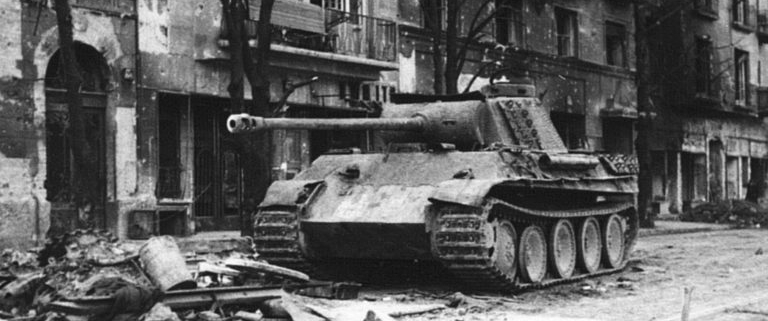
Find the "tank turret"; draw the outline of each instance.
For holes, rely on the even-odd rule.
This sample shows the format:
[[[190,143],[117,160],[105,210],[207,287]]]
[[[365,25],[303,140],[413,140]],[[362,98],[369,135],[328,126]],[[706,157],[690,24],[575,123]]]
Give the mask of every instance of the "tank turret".
[[[504,145],[562,153],[566,150],[549,118],[548,113],[533,96],[534,91],[532,85],[522,84],[487,85],[479,94],[434,97],[430,96],[409,95],[409,103],[386,105],[380,118],[309,119],[305,118],[270,118],[256,117],[246,114],[231,115],[227,121],[227,127],[231,133],[240,133],[282,129],[332,130],[377,130],[384,142],[405,143],[419,142],[426,143],[450,143],[462,150],[468,150],[497,143]]]

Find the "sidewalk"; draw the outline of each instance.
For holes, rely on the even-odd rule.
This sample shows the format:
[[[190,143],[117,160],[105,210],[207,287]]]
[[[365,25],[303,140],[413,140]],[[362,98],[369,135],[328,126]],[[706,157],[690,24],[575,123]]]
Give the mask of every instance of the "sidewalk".
[[[688,222],[665,220],[655,220],[655,228],[651,229],[642,228],[639,232],[639,237],[644,237],[660,235],[676,234],[702,232],[715,231],[734,229],[731,226],[723,224],[702,223],[696,222]]]

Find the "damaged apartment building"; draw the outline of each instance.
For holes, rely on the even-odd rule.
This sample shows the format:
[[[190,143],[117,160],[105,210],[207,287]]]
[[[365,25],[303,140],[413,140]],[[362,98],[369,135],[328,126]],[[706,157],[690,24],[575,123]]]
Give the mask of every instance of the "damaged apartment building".
[[[494,0],[488,7],[478,8],[481,1],[464,3],[458,16],[460,34],[465,36],[478,9],[481,17],[495,8],[497,14],[482,32],[478,46],[472,46],[458,80],[459,93],[469,86],[474,90],[487,83],[495,68],[511,68],[510,77],[525,77],[535,85],[538,97],[549,111],[555,126],[569,149],[614,153],[633,154],[634,122],[637,117],[634,78],[633,8],[629,1],[600,0],[564,1]],[[432,64],[431,34],[418,0],[401,0],[400,67],[399,84],[402,91],[428,93],[432,91]],[[446,20],[446,0],[442,0],[442,17],[439,22],[445,30]]]
[[[653,78],[658,80],[651,93],[656,113],[652,140],[653,194],[657,211],[674,213],[686,210],[700,203],[746,198],[748,184],[759,181],[766,176],[767,141],[768,133],[763,120],[768,111],[768,64],[766,60],[768,37],[768,0],[694,0],[688,1],[663,1],[659,16],[664,18],[651,31],[651,50]]]
[[[99,200],[92,207],[96,227],[109,229],[122,238],[152,234],[188,235],[202,231],[240,230],[241,206],[244,196],[241,168],[248,165],[234,146],[234,137],[226,131],[225,120],[230,113],[227,87],[229,83],[229,57],[222,24],[221,3],[217,0],[72,0],[75,50],[85,81],[81,89],[88,140],[96,156]],[[1,36],[0,63],[0,246],[30,247],[40,243],[49,229],[68,230],[75,227],[79,213],[73,206],[69,191],[72,180],[71,142],[67,139],[68,107],[59,77],[58,36],[52,1],[18,0],[0,2]],[[397,51],[397,6],[395,2],[366,0],[280,0],[275,3],[271,22],[274,36],[270,63],[271,101],[277,103],[287,82],[299,82],[318,76],[318,80],[295,91],[288,99],[288,117],[369,117],[377,111],[364,101],[386,101],[396,89]],[[312,132],[299,130],[273,134],[271,176],[262,180],[289,179],[325,150],[353,147],[369,148],[367,133]],[[259,1],[250,1],[250,17],[258,17]],[[248,22],[248,31],[255,36],[256,21]]]

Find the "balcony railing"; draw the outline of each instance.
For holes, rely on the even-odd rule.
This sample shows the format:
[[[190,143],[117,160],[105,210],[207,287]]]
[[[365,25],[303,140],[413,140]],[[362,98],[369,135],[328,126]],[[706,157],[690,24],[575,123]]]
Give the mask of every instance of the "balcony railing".
[[[394,21],[332,9],[323,9],[318,6],[296,1],[278,1],[274,5],[272,22],[273,32],[273,43],[284,44],[289,46],[317,51],[334,53],[388,62],[395,62],[397,49],[397,27]],[[257,21],[251,19],[246,26],[248,34],[253,39],[256,35]],[[251,5],[250,17],[258,18],[258,5]],[[226,38],[226,34],[222,34],[222,38]]]
[[[326,25],[331,48],[334,52],[343,54],[384,61],[394,62],[396,57],[396,25],[393,21],[331,9],[326,9]]]

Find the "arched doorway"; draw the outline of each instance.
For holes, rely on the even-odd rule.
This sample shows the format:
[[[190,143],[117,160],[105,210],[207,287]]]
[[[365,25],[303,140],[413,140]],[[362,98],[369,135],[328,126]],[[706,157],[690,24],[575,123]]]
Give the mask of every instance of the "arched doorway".
[[[51,204],[51,232],[71,230],[78,227],[78,220],[81,216],[74,204],[73,182],[75,173],[70,128],[70,117],[64,84],[61,76],[61,66],[60,55],[58,50],[49,60],[46,70],[45,78],[47,174],[45,185],[48,200]],[[107,103],[107,90],[109,75],[109,68],[103,56],[94,48],[82,43],[76,42],[74,47],[78,65],[83,81],[80,90],[83,108],[83,121],[85,128],[86,139],[92,150],[96,165],[94,178],[97,198],[88,210],[95,227],[105,228],[106,171],[105,152],[105,111]]]

